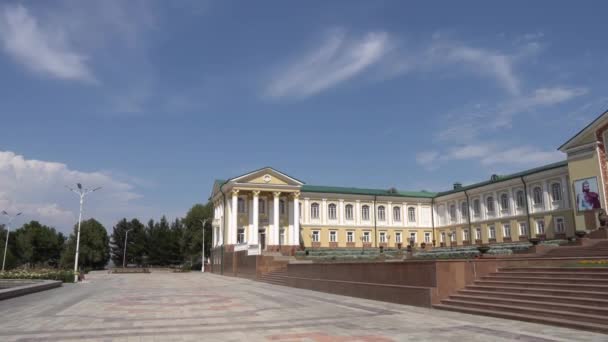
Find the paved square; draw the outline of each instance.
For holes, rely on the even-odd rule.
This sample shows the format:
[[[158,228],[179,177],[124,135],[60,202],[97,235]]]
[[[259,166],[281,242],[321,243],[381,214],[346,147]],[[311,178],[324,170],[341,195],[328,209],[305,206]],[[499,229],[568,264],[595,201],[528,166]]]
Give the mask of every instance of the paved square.
[[[112,275],[105,273],[91,273],[84,284],[66,284],[60,288],[0,302],[0,341],[55,341],[59,340],[112,341],[314,341],[455,341],[459,342],[470,341],[607,341],[608,336],[548,326],[385,303],[266,284],[247,280],[192,272]]]

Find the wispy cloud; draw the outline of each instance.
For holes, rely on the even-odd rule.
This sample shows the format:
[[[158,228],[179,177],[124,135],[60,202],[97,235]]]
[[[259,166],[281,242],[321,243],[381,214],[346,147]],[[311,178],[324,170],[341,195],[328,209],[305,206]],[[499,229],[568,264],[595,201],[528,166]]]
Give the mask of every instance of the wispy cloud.
[[[85,53],[79,52],[72,46],[65,30],[60,26],[51,24],[43,25],[21,4],[7,5],[0,8],[0,36],[5,52],[14,58],[17,62],[22,64],[31,71],[60,79],[87,82],[95,82],[96,80],[87,63],[88,57]]]
[[[302,98],[307,97],[336,86],[358,75],[381,60],[390,47],[389,35],[385,32],[371,32],[356,38],[348,36],[345,32],[336,30],[327,35],[322,43],[311,51],[305,54],[305,57],[297,59],[276,73],[265,90],[265,96],[272,98],[282,98],[287,97]]]

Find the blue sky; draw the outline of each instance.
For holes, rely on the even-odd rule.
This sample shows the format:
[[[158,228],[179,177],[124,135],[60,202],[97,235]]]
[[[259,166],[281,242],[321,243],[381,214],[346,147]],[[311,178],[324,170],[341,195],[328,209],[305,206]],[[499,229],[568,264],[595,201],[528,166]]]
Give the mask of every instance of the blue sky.
[[[206,201],[214,179],[232,177],[263,166],[272,166],[310,184],[389,188],[393,186],[405,190],[447,190],[455,180],[468,183],[487,179],[490,174],[516,171],[566,158],[555,149],[608,107],[608,51],[604,18],[608,5],[603,0],[580,3],[562,1],[510,2],[465,1],[453,4],[442,1],[258,1],[92,1],[3,1],[0,5],[0,105],[2,128],[0,139],[0,207],[26,212],[23,220],[38,219],[66,232],[77,217],[77,199],[63,187],[76,181],[105,188],[91,197],[85,215],[99,218],[109,228],[120,217],[158,218],[182,216],[193,203]]]

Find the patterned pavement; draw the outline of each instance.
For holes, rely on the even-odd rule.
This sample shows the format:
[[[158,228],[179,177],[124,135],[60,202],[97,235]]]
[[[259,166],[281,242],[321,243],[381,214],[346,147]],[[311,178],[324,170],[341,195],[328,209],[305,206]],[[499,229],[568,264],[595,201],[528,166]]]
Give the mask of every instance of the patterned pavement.
[[[322,342],[329,341],[351,342],[392,341],[522,341],[526,342],[575,341],[608,341],[608,336],[555,327],[379,302],[272,285],[247,280],[194,272],[187,273],[118,274],[94,273],[87,276],[87,283],[67,284],[60,288],[16,298],[0,301],[0,341],[257,341]]]

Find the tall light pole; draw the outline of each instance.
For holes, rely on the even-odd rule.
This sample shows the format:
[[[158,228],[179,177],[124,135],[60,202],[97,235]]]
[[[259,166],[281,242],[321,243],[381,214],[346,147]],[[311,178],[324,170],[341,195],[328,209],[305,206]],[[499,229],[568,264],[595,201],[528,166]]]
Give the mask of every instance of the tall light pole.
[[[2,266],[2,270],[0,271],[4,272],[5,268],[5,264],[7,252],[9,236],[11,222],[17,217],[21,215],[22,213],[20,212],[13,216],[10,216],[6,211],[2,211],[2,215],[7,216],[8,218],[7,226],[7,231],[5,244],[3,260]]]
[[[201,270],[203,274],[205,271],[205,225],[208,220],[209,219],[200,219],[200,220],[202,224],[202,266]]]
[[[123,268],[127,267],[126,266],[126,253],[127,249],[128,235],[129,231],[133,230],[131,229],[133,228],[126,230],[125,235],[124,249],[123,256]]]
[[[74,268],[74,283],[78,282],[78,270],[79,248],[80,232],[84,199],[88,194],[101,189],[101,186],[94,189],[88,189],[82,187],[81,183],[77,183],[77,190],[72,188],[68,187],[67,188],[78,195],[80,200],[80,206],[78,224],[77,233],[77,237]]]

